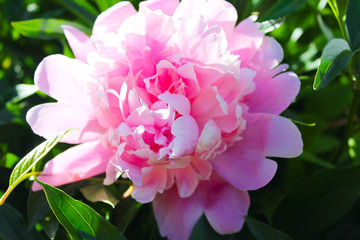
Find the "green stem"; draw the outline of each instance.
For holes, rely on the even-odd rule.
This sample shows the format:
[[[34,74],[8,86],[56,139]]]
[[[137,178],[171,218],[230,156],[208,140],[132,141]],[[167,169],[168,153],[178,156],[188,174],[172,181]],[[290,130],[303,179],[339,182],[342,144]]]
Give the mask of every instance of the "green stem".
[[[37,176],[41,174],[41,172],[31,172],[26,174],[25,174],[11,185],[8,188],[1,198],[0,201],[0,206],[4,204],[5,201],[10,194],[15,188],[19,183],[28,178],[32,176]]]

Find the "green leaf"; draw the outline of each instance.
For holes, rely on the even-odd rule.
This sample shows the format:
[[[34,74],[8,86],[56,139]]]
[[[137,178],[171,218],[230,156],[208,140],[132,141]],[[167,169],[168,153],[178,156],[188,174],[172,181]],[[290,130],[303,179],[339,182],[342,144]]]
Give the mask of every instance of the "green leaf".
[[[111,239],[118,240],[126,239],[120,231],[90,207],[83,203],[72,198],[63,191],[42,182],[36,179],[37,182],[42,186],[49,204],[57,219],[68,232],[74,240],[90,239],[103,240],[107,240]]]
[[[343,217],[351,208],[358,197],[360,190],[360,167],[340,169],[330,169],[321,171],[309,178],[306,182],[292,190],[280,203],[274,214],[273,220],[274,226],[287,232],[287,233],[301,236],[314,234],[333,224]]]
[[[203,215],[198,221],[194,228],[190,237],[189,240],[230,240],[234,237],[231,235],[220,235],[216,232],[214,230],[210,225],[206,219],[207,218]]]
[[[99,11],[104,11],[111,7],[115,4],[121,1],[119,0],[96,0],[96,3],[98,7],[101,10]]]
[[[340,72],[346,68],[352,56],[352,53],[348,44],[345,40],[341,39],[332,39],[325,47],[322,53],[321,62],[319,67],[315,76],[315,80],[313,85],[314,91],[322,88],[329,84]]]
[[[247,216],[246,219],[246,223],[248,227],[253,235],[257,240],[291,240],[291,238],[287,235],[279,230],[276,229],[263,222],[257,220]]]
[[[346,24],[348,31],[350,39],[351,47],[352,50],[357,50],[360,46],[360,1],[358,0],[350,0],[349,2],[349,6],[347,11]]]
[[[259,21],[263,21],[272,19],[276,19],[284,17],[297,10],[304,4],[309,0],[280,0],[275,3],[277,4],[273,4],[269,10],[259,17]]]
[[[76,16],[90,27],[92,27],[93,24],[96,18],[99,13],[91,4],[84,0],[52,0],[63,6],[73,13]]]
[[[14,168],[10,176],[9,182],[9,186],[7,190],[0,200],[0,205],[2,205],[8,196],[15,187],[29,176],[27,173],[36,165],[36,163],[44,157],[61,139],[65,134],[71,130],[70,129],[58,134],[53,138],[47,140],[42,143],[35,148],[19,161],[17,165]]]
[[[52,19],[54,18],[44,19],[40,18],[38,19],[30,19],[32,20],[13,22],[11,23],[14,29],[21,34],[28,37],[40,39],[44,39],[63,38],[64,36],[63,29],[60,27],[63,25],[67,25],[72,26],[84,32],[89,34],[91,31],[86,27],[80,24],[74,22],[61,19]]]
[[[139,211],[142,205],[142,204],[136,201],[130,197],[128,197],[124,199],[121,199],[119,204],[116,205],[114,212],[112,217],[114,221],[114,224],[121,230],[119,231],[125,232],[129,225],[132,221]]]
[[[359,49],[355,51],[349,63],[349,71],[352,76],[356,78],[352,80],[356,80],[359,76],[360,74],[360,49]]]
[[[10,205],[5,204],[1,206],[0,207],[0,239],[5,240],[31,240],[42,239],[37,232],[33,229],[31,231],[27,229],[25,223],[24,225],[24,220],[20,213],[15,209],[10,206]]]

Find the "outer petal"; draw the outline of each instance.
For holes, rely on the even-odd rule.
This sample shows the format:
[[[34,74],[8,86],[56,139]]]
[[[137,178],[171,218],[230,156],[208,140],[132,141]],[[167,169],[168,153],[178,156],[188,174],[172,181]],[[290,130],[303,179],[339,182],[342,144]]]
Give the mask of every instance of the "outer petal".
[[[207,184],[207,189],[206,200],[205,215],[209,222],[216,231],[221,234],[228,234],[238,232],[242,228],[248,209],[250,205],[250,200],[247,192],[239,190],[224,182],[218,178],[215,180],[213,175],[213,180],[210,182],[205,182],[202,184]],[[216,194],[212,193],[216,192]]]
[[[248,67],[256,71],[257,72],[267,72],[271,70],[277,66],[283,59],[284,55],[283,50],[281,46],[275,39],[271,37],[265,36],[263,39],[261,46],[259,47],[255,54],[254,54],[252,59],[248,59],[248,61],[244,61],[240,55],[240,60],[242,60],[242,67]]]
[[[246,117],[248,129],[243,134],[244,139],[242,140],[245,142],[244,146],[249,147],[252,145],[254,150],[258,153],[263,153],[264,156],[273,157],[282,157],[289,158],[298,156],[302,153],[303,145],[301,134],[298,129],[292,121],[286,118],[280,116],[268,114],[248,114]]]
[[[287,108],[298,93],[300,88],[300,81],[296,74],[292,72],[286,72],[273,77],[265,77],[261,75],[256,76],[254,80],[256,84],[255,91],[250,94],[246,96],[244,101],[249,107],[249,112],[262,112],[266,113],[279,114]],[[282,65],[278,66],[281,67]]]
[[[86,63],[87,55],[88,53],[96,51],[90,40],[90,37],[85,34],[79,30],[71,26],[67,26],[63,25],[62,27],[64,31],[64,33],[74,54],[77,59],[82,61]]]
[[[235,187],[241,190],[255,190],[264,186],[272,179],[275,174],[277,168],[277,164],[273,161],[265,158],[256,154],[241,146],[242,141],[240,141],[220,155],[211,160],[214,168],[217,173]]]
[[[155,217],[157,221],[160,232],[161,235],[171,240],[185,240],[189,239],[191,233],[194,226],[202,214],[203,210],[203,203],[200,202],[199,199],[194,196],[187,198],[180,198],[176,189],[176,187],[174,187],[162,194],[158,194],[153,202],[153,206]]]
[[[137,11],[136,11],[131,3],[126,1],[122,1],[114,5],[114,6],[103,12],[98,16],[94,24],[93,30],[93,34],[98,36],[104,33],[112,31],[116,31],[117,28],[119,28],[123,21],[128,17],[133,15],[137,13]]]
[[[69,143],[79,143],[97,139],[105,130],[99,126],[98,121],[89,119],[88,113],[79,106],[60,103],[49,103],[38,105],[32,108],[27,112],[26,119],[34,132],[39,135],[48,138],[58,133],[71,128],[77,128],[81,131],[74,130],[65,135],[61,141]]]
[[[172,16],[172,15],[179,4],[179,0],[150,0],[141,2],[140,1],[139,8],[143,8],[145,6],[151,10],[154,11],[158,9],[162,10],[162,12],[170,16]]]
[[[228,181],[235,187],[241,190],[252,190],[260,188],[269,182],[275,174],[277,166],[275,162],[265,158],[265,156],[282,157],[294,157],[301,154],[303,145],[300,132],[290,120],[282,117],[269,114],[246,114],[245,118],[247,121],[246,128],[241,135],[242,139],[234,144],[231,148],[227,149],[224,153],[216,157],[212,161],[215,169],[222,177]]]
[[[58,155],[48,163],[41,175],[39,176],[39,180],[51,185],[57,186],[85,179],[105,172],[108,163],[113,154],[113,151],[103,148],[99,142],[89,142],[71,148]],[[32,189],[36,191],[41,189],[40,185],[34,182]]]
[[[35,72],[35,85],[43,92],[59,101],[73,105],[74,104],[78,105],[91,111],[91,102],[89,94],[87,92],[87,84],[93,80],[90,67],[78,60],[69,58],[62,55],[52,55],[47,57],[40,63]]]

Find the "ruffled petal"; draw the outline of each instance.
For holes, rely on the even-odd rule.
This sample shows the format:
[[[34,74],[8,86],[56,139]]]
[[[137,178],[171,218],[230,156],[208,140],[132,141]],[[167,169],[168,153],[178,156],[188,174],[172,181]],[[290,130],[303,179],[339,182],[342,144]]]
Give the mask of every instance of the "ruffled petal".
[[[182,0],[179,6],[176,10],[174,14],[174,18],[182,18],[189,15],[200,15],[204,20],[210,27],[217,25],[223,28],[225,32],[230,32],[234,27],[237,20],[237,12],[233,5],[225,1],[219,0],[199,0],[195,1],[191,0]]]
[[[196,121],[192,117],[188,115],[189,116],[183,116],[176,119],[172,125],[171,132],[175,137],[174,141],[171,143],[173,144],[172,151],[170,158],[177,158],[185,155],[190,154],[194,151],[198,143],[199,131]]]
[[[59,101],[73,105],[75,104],[87,109],[91,112],[92,110],[90,97],[86,90],[89,82],[94,80],[92,76],[90,67],[84,63],[78,60],[69,58],[62,55],[52,55],[47,57],[40,63],[35,72],[34,81],[36,86],[43,92]]]
[[[57,186],[82,180],[105,172],[108,163],[113,154],[112,150],[105,149],[99,142],[95,141],[93,142],[88,142],[71,148],[58,155],[48,163],[42,173],[39,177],[39,180],[51,185]],[[41,189],[40,185],[35,182],[32,187],[33,192]]]
[[[26,119],[34,132],[39,135],[45,138],[49,138],[60,132],[73,128],[80,129],[71,131],[65,135],[61,141],[69,143],[80,143],[97,139],[106,131],[98,124],[96,119],[91,120],[86,111],[79,106],[61,103],[48,103],[39,105],[32,108],[27,112]]]
[[[149,0],[141,2],[140,1],[139,7],[140,9],[144,7],[145,6],[151,10],[155,11],[155,10],[159,9],[164,13],[170,16],[172,16],[172,15],[179,4],[179,0]]]
[[[199,182],[195,172],[192,166],[186,166],[188,167],[175,169],[175,177],[177,185],[179,196],[183,198],[191,196],[194,192]]]
[[[63,25],[62,27],[64,31],[64,33],[74,54],[77,59],[82,61],[86,63],[87,61],[87,57],[88,53],[96,51],[90,40],[90,37],[85,34],[79,30],[71,26]]]
[[[171,240],[188,240],[193,228],[198,220],[201,216],[203,211],[203,204],[195,197],[184,198],[180,198],[175,186],[162,194],[157,195],[153,202],[153,207],[155,216],[160,230],[160,234],[164,237],[166,237]]]
[[[124,20],[130,16],[135,15],[137,12],[131,3],[127,1],[123,1],[114,5],[114,6],[103,12],[98,16],[94,24],[93,30],[93,34],[99,36],[104,33],[114,31],[112,32],[116,32],[116,29],[121,25]]]

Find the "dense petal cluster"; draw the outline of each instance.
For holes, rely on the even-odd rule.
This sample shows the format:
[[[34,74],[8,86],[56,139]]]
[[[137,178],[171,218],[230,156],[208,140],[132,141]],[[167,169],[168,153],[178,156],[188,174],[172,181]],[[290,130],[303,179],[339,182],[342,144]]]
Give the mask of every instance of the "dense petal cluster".
[[[64,32],[77,59],[73,59],[60,55],[53,55],[44,59],[37,68],[35,75],[35,83],[42,91],[58,101],[35,106],[27,113],[27,120],[34,132],[46,138],[58,132],[71,128],[79,128],[81,131],[71,131],[62,141],[69,143],[78,144],[59,155],[47,164],[39,180],[58,186],[106,172],[105,184],[111,184],[122,174],[134,182],[133,198],[142,203],[153,202],[154,212],[162,235],[174,240],[187,239],[200,216],[204,214],[214,229],[222,235],[241,230],[250,202],[247,191],[261,188],[271,180],[277,170],[276,162],[265,157],[294,157],[302,153],[302,143],[299,131],[291,121],[278,115],[289,105],[299,91],[300,81],[293,72],[285,72],[287,65],[279,65],[283,57],[282,47],[272,38],[264,35],[252,18],[245,19],[236,26],[237,15],[234,7],[224,0],[160,0],[141,1],[138,13],[129,2],[120,2],[101,14],[95,21],[91,38],[71,26],[64,26]],[[33,189],[40,190],[40,185],[34,184]]]

